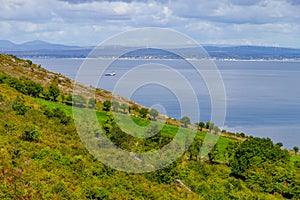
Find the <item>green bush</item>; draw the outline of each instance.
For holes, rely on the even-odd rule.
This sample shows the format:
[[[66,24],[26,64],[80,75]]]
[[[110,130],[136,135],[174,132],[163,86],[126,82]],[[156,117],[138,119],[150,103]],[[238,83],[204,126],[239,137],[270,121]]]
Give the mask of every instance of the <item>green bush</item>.
[[[26,80],[24,81],[23,82],[24,86],[23,91],[23,93],[30,96],[37,97],[43,92],[43,87],[41,85],[30,80]]]
[[[26,106],[25,103],[25,101],[23,97],[16,96],[18,97],[13,101],[12,108],[13,110],[17,112],[17,114],[22,115],[24,115],[30,108],[30,106]]]
[[[105,102],[104,100],[103,107],[103,111],[110,111],[111,109],[112,104],[111,101],[107,100]]]
[[[37,141],[40,135],[40,131],[39,130],[36,126],[32,125],[28,125],[24,128],[24,132],[23,136],[24,140],[29,141]]]
[[[148,114],[148,112],[149,112],[147,108],[141,108],[139,111],[140,115],[142,118],[146,118]]]
[[[49,96],[53,101],[57,101],[56,100],[60,93],[60,91],[58,87],[52,84],[53,85],[50,85],[48,89]]]
[[[264,162],[272,163],[276,164],[283,163],[288,163],[290,159],[290,155],[286,150],[282,150],[279,146],[273,144],[273,142],[268,138],[251,138],[246,140],[238,147],[232,160],[230,164],[232,168],[232,174],[239,177],[244,177],[247,170],[253,167],[261,167]]]

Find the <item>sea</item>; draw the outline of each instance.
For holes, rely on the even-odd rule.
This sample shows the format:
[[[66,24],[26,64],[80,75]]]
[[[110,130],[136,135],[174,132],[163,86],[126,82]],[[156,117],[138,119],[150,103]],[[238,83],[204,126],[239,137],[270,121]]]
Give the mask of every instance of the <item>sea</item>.
[[[219,128],[236,133],[240,132],[257,137],[269,137],[275,142],[282,142],[285,148],[291,149],[295,146],[300,146],[300,61],[276,61],[258,60],[254,61],[220,60],[211,61],[199,60],[161,59],[116,59],[96,58],[90,59],[68,58],[31,58],[32,61],[49,70],[97,87],[105,89],[126,97],[140,104],[157,110],[173,118],[179,119],[186,115],[190,117],[192,122],[203,121],[212,121],[217,118]],[[115,72],[116,76],[105,76],[105,73]],[[220,120],[223,116],[224,120]]]

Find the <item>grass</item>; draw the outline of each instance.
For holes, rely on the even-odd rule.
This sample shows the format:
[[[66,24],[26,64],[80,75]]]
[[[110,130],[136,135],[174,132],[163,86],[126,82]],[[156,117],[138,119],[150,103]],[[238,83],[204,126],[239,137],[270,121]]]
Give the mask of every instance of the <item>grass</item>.
[[[158,122],[127,115],[118,113],[113,113],[115,119],[119,127],[125,132],[133,136],[138,137],[142,137],[152,126],[157,126],[158,130],[161,130],[162,135],[166,136],[170,136],[174,137],[179,131],[179,127],[172,125],[165,124]],[[52,109],[59,108],[65,111],[68,116],[73,116],[72,106],[67,105],[55,102],[45,100],[38,98],[33,99],[40,104],[48,107]],[[227,146],[230,141],[234,141],[234,139],[223,137],[219,137],[217,142],[219,154],[221,155],[219,159],[220,162],[224,162],[223,155]],[[192,130],[187,128],[180,128],[182,135],[186,134],[199,136],[204,139],[207,133]],[[104,122],[107,118],[106,117],[106,112],[102,111],[95,111],[97,118],[100,123]],[[78,107],[74,109],[79,109]],[[300,156],[295,156],[298,157]]]
[[[114,113],[115,120],[120,128],[125,132],[133,136],[138,137],[143,137],[143,136],[151,126],[157,126],[158,130],[161,130],[162,136],[170,136],[174,137],[178,133],[179,127],[173,125],[163,124],[159,122],[149,120],[133,116],[131,116],[119,113]],[[59,108],[65,111],[68,116],[73,116],[72,106],[70,106],[56,102],[49,101],[38,98],[32,98],[39,104],[47,106],[52,109],[55,108]],[[219,152],[219,156],[218,161],[223,163],[225,160],[224,155],[226,148],[230,142],[235,140],[230,138],[224,137],[219,137],[217,141],[217,148]],[[199,136],[204,139],[207,133],[201,132],[196,132],[193,130],[185,128],[181,128],[182,134],[196,134],[196,136]],[[104,122],[107,118],[106,117],[106,112],[102,111],[96,111],[97,118],[100,123]],[[291,154],[291,162],[300,161],[300,156]],[[74,109],[80,109],[79,107]]]
[[[300,163],[300,156],[298,155],[292,154],[291,156],[291,160],[292,162],[299,161]]]

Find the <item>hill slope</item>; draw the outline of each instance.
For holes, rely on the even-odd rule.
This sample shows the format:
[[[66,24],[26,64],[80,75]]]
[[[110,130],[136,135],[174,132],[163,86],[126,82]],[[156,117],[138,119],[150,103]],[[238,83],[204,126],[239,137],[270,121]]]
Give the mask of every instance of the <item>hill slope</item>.
[[[289,154],[268,140],[256,138],[250,138],[243,142],[232,141],[223,148],[215,148],[210,155],[208,160],[198,158],[199,147],[202,141],[201,132],[184,155],[175,162],[163,169],[151,173],[135,174],[118,171],[104,165],[93,157],[86,149],[81,142],[70,114],[71,106],[59,103],[54,100],[44,100],[27,95],[30,81],[22,78],[21,70],[29,68],[22,73],[31,80],[41,83],[45,91],[49,84],[57,83],[64,92],[68,92],[68,81],[59,82],[55,79],[41,76],[44,72],[59,78],[65,78],[41,69],[27,61],[21,60],[13,56],[1,55],[0,70],[0,112],[0,199],[283,199],[284,197],[296,199],[300,197],[299,182],[300,163],[289,163]],[[109,113],[101,111],[96,111],[100,122],[111,126],[106,133],[112,141],[120,147],[131,151],[153,151],[160,145],[164,145],[172,139],[172,135],[160,133],[148,139],[134,139],[113,124]],[[224,164],[217,163],[218,157],[225,156]],[[147,123],[145,119],[135,118],[136,123]],[[32,70],[38,69],[39,73],[33,74]],[[168,129],[177,127],[175,126],[165,125]],[[239,162],[246,159],[252,162]],[[79,108],[84,112],[86,108]],[[15,79],[7,74],[14,75]]]

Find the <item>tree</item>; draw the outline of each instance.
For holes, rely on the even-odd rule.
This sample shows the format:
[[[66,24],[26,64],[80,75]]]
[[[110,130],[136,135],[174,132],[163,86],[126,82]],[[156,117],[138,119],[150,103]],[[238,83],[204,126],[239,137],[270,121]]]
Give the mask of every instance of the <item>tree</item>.
[[[280,149],[283,145],[283,143],[281,142],[276,143],[275,145],[280,147]]]
[[[299,151],[299,147],[298,146],[294,146],[293,149],[295,153],[295,156]]]
[[[205,123],[203,122],[198,122],[197,124],[198,128],[200,131],[205,127]]]
[[[112,101],[112,108],[114,112],[117,112],[120,106],[119,102],[115,101]]]
[[[141,108],[139,111],[140,114],[142,118],[146,118],[148,114],[148,112],[149,112],[147,108]]]
[[[183,127],[187,127],[190,123],[190,118],[186,116],[185,116],[181,118],[180,122],[182,123]]]
[[[129,107],[129,112],[132,113],[133,113],[134,110],[136,113],[139,113],[139,109],[140,110],[138,106],[139,105],[134,104],[133,105]]]
[[[217,126],[213,126],[213,129],[215,133],[216,133],[220,132],[220,128]]]
[[[224,157],[225,155],[225,160],[227,163],[227,164],[231,163],[234,157],[236,150],[240,144],[240,142],[236,141],[232,141],[228,143],[228,145],[225,150],[224,155],[225,153]]]
[[[157,110],[152,108],[149,113],[151,117],[155,120],[158,115],[159,114]]]
[[[206,129],[209,129],[211,131],[214,127],[214,123],[212,122],[207,122],[206,125]]]
[[[72,100],[73,102],[72,96],[70,93],[65,99],[65,103],[68,105],[72,105]]]
[[[40,96],[38,95],[43,92],[43,87],[39,84],[29,80],[25,80],[24,83],[24,93],[30,96],[36,97]]]
[[[192,160],[196,160],[198,159],[198,155],[199,155],[202,144],[202,142],[203,142],[201,137],[200,136],[196,136],[193,141],[191,145],[190,145],[188,149],[189,155],[189,159]]]
[[[245,141],[240,145],[239,145],[235,152],[235,155],[230,163],[232,170],[232,174],[239,177],[246,177],[247,171],[253,167],[261,167],[263,163],[267,162],[268,163],[277,163],[275,164],[283,163],[287,163],[290,161],[290,157],[289,153],[285,150],[280,149],[280,146],[274,145],[272,141],[268,138],[249,138]]]
[[[60,91],[58,87],[52,84],[51,84],[48,89],[49,95],[50,97],[53,101],[57,101],[56,100],[60,93]]]
[[[126,113],[126,109],[129,107],[124,103],[123,102],[120,106],[120,110],[121,108],[125,114]]]
[[[103,111],[110,111],[111,109],[111,101],[107,100],[105,102],[104,100],[103,107]]]
[[[72,98],[73,105],[77,107],[85,107],[86,105],[86,101],[82,96],[78,95],[73,95]]]
[[[96,99],[94,98],[90,98],[88,102],[88,107],[91,108],[95,108],[96,103]]]

